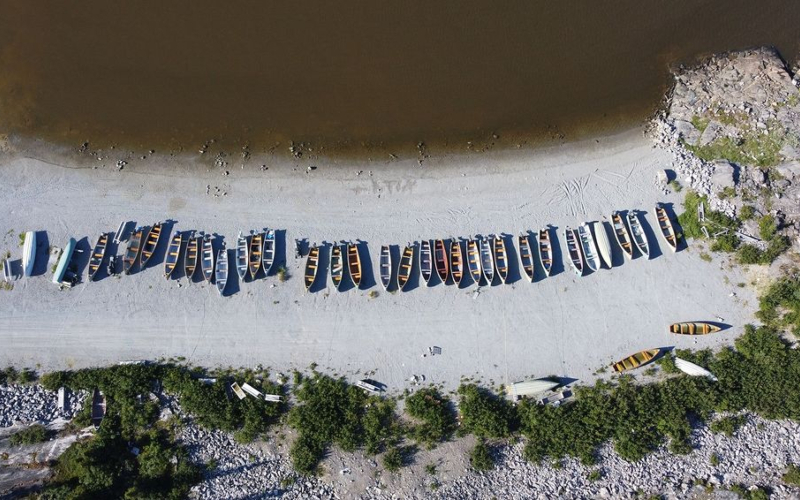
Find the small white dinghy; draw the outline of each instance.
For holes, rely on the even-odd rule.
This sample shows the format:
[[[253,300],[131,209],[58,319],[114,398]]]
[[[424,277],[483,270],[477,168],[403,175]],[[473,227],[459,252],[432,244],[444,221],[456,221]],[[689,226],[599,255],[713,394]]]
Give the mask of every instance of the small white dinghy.
[[[561,385],[560,382],[552,380],[548,378],[542,378],[531,380],[512,383],[508,387],[508,397],[513,401],[518,401],[526,397],[530,397],[553,389]]]
[[[704,376],[716,382],[718,380],[711,372],[700,366],[680,358],[676,357],[674,359],[676,367],[685,373],[691,376]]]
[[[249,244],[247,236],[240,231],[237,237],[236,254],[236,267],[240,280],[244,281],[249,269]]]
[[[23,251],[23,269],[25,277],[31,277],[33,270],[35,261],[37,244],[36,237],[36,233],[32,231],[25,232]]]
[[[592,225],[599,255],[602,264],[604,264],[608,269],[612,269],[611,248],[605,226],[602,221],[594,221]]]
[[[229,272],[228,259],[228,253],[223,242],[222,247],[219,251],[215,271],[215,278],[216,286],[221,296],[224,296],[224,291],[226,287]]]
[[[585,223],[577,228],[579,241],[587,267],[593,271],[597,271],[600,267],[600,261],[594,237],[591,232],[589,224]]]

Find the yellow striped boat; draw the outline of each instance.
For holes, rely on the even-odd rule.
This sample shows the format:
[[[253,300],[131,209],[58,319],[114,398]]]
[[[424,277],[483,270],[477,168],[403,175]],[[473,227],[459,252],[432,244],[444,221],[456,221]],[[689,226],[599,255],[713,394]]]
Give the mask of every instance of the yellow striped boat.
[[[613,364],[614,371],[620,373],[629,370],[634,369],[651,361],[660,351],[659,349],[651,349],[649,350],[644,350],[627,357]]]
[[[703,335],[720,331],[722,327],[706,322],[692,322],[688,323],[678,323],[670,325],[669,329],[670,333],[688,335]]]

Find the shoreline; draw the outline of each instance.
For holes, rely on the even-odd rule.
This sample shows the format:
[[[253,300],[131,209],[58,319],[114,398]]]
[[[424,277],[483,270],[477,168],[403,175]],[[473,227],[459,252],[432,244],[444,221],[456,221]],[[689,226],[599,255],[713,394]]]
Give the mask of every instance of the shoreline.
[[[394,394],[420,383],[456,387],[461,376],[472,376],[493,387],[531,376],[557,375],[589,381],[600,368],[641,349],[656,347],[701,348],[729,345],[755,310],[754,292],[735,284],[748,281],[738,270],[722,270],[718,258],[704,263],[694,245],[675,254],[656,252],[651,260],[622,261],[615,255],[615,267],[579,279],[566,271],[532,284],[525,281],[490,288],[418,287],[408,292],[386,293],[377,285],[360,291],[336,292],[326,279],[326,290],[305,295],[302,288],[302,262],[286,251],[290,280],[247,283],[224,299],[209,284],[165,281],[158,265],[135,275],[80,284],[72,290],[58,291],[45,275],[15,282],[13,291],[3,291],[6,306],[0,317],[0,341],[6,346],[0,363],[54,370],[115,363],[123,360],[186,357],[189,362],[206,366],[267,366],[280,373],[314,364],[352,379],[370,373]],[[655,182],[657,171],[671,167],[672,157],[652,144],[639,127],[619,134],[528,152],[500,152],[426,160],[436,168],[419,167],[416,159],[399,160],[390,168],[370,171],[361,165],[333,170],[322,164],[314,171],[286,164],[263,171],[255,165],[199,168],[183,159],[151,157],[152,169],[140,166],[85,168],[68,161],[59,166],[7,154],[0,162],[0,171],[11,193],[0,205],[9,217],[0,222],[1,250],[17,252],[17,232],[34,229],[46,232],[51,245],[63,246],[68,237],[95,239],[101,231],[113,232],[122,219],[145,224],[174,218],[178,230],[196,229],[223,234],[229,243],[239,231],[272,226],[286,231],[286,240],[305,237],[310,242],[357,239],[368,242],[369,256],[376,271],[379,246],[430,238],[535,230],[549,223],[558,228],[607,217],[612,210],[633,208],[646,211],[645,222],[655,228],[652,208],[656,201],[671,203],[679,213],[681,196],[666,192]],[[670,337],[665,330],[671,322],[720,318],[734,327],[720,334],[698,339]],[[422,357],[433,345],[442,347],[443,355]],[[650,232],[651,245],[666,246]],[[562,233],[556,238],[564,253]]]

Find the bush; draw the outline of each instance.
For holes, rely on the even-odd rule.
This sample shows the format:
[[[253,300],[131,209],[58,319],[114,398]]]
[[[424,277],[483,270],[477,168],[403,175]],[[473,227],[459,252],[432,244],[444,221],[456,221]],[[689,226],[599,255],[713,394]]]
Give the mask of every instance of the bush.
[[[462,384],[457,391],[461,398],[459,408],[461,420],[460,433],[465,434],[471,433],[479,437],[503,438],[508,437],[515,428],[513,408],[509,402],[496,396],[485,389],[472,384]]]
[[[402,453],[400,449],[396,447],[391,447],[384,455],[382,461],[384,466],[388,471],[393,472],[398,471],[403,464],[403,458]]]
[[[470,464],[476,471],[487,471],[494,468],[494,461],[488,448],[484,441],[480,440],[474,447],[470,454]]]
[[[399,424],[395,410],[395,402],[389,399],[385,399],[375,396],[373,396],[368,399],[366,410],[363,417],[363,432],[365,451],[369,454],[375,454],[381,452],[386,446],[395,444],[400,440],[403,430]]]
[[[705,236],[702,231],[702,226],[707,224],[709,232],[715,233],[727,229],[727,233],[712,239],[711,250],[716,251],[731,252],[735,251],[739,244],[739,240],[734,233],[740,228],[741,223],[738,219],[732,218],[719,211],[710,210],[706,197],[698,195],[695,191],[688,191],[683,202],[684,212],[678,216],[678,221],[683,231],[684,238],[704,239]],[[705,203],[705,223],[701,223],[698,219],[698,208],[701,203]]]
[[[759,222],[759,233],[762,240],[768,241],[772,239],[775,235],[777,231],[777,224],[776,219],[772,214],[768,214],[760,218]]]
[[[410,433],[417,441],[426,444],[430,449],[438,443],[451,437],[455,429],[455,417],[449,399],[445,398],[435,388],[425,388],[418,391],[406,399],[406,413],[422,422],[411,428]]]
[[[747,422],[747,418],[744,414],[739,416],[729,416],[721,418],[711,423],[710,429],[715,433],[723,433],[731,438],[739,428]]]
[[[34,424],[27,428],[16,433],[11,436],[9,441],[12,446],[27,445],[47,441],[48,437],[48,433],[44,426],[38,424]]]
[[[800,486],[800,467],[792,464],[788,468],[786,473],[782,475],[782,480],[787,484],[791,485]]]
[[[755,208],[750,205],[744,205],[739,212],[739,219],[745,221],[753,219],[755,216]]]
[[[775,329],[789,329],[796,335],[800,334],[800,280],[795,271],[771,284],[767,290],[759,299],[759,310],[755,316],[767,325]]]
[[[763,254],[761,250],[755,246],[750,244],[743,244],[738,248],[737,252],[737,256],[740,263],[745,264],[760,264],[763,257]]]

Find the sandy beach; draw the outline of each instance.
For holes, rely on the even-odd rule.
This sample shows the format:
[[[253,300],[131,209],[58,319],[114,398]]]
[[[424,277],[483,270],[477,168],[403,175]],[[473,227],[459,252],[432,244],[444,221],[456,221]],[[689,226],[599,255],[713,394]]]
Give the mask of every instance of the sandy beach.
[[[133,275],[86,283],[86,257],[79,256],[84,282],[72,289],[59,291],[43,261],[37,264],[39,275],[13,282],[13,290],[0,292],[0,365],[28,366],[48,370],[110,364],[124,360],[184,357],[192,363],[207,366],[262,366],[283,372],[317,363],[320,368],[355,380],[368,373],[394,393],[413,386],[412,376],[453,389],[465,375],[495,386],[528,377],[554,375],[589,381],[596,370],[640,349],[659,347],[701,348],[733,343],[757,305],[751,288],[736,287],[749,279],[721,265],[720,256],[707,263],[693,245],[673,254],[655,232],[654,203],[667,202],[679,213],[681,194],[667,194],[656,181],[658,171],[671,167],[672,156],[656,147],[638,128],[616,135],[532,151],[493,152],[464,156],[453,154],[419,163],[416,158],[401,158],[376,166],[313,163],[317,168],[308,172],[305,163],[279,165],[255,156],[243,161],[231,157],[226,167],[209,167],[201,155],[154,154],[119,171],[112,151],[94,168],[83,161],[51,162],[6,152],[0,159],[4,193],[0,200],[0,250],[20,259],[19,232],[45,230],[49,244],[63,247],[71,236],[86,248],[103,232],[114,232],[122,219],[148,225],[160,220],[174,220],[173,229],[205,231],[222,235],[231,249],[238,232],[269,227],[284,231],[286,267],[291,278],[281,284],[275,276],[243,284],[232,278],[225,298],[211,284],[163,279],[163,239],[158,263]],[[652,248],[650,259],[624,260],[615,244],[614,267],[579,278],[559,262],[552,277],[543,279],[539,270],[535,284],[517,276],[512,284],[481,287],[413,284],[408,292],[385,293],[379,284],[377,260],[381,244],[403,245],[410,241],[498,233],[513,235],[551,224],[564,257],[563,227],[610,217],[612,210],[642,209]],[[361,290],[335,291],[326,272],[325,284],[306,294],[302,281],[303,260],[294,259],[292,243],[296,237],[315,243],[357,239],[366,242],[374,275],[366,278]],[[700,339],[667,334],[669,322],[720,319],[732,328]],[[442,347],[442,355],[424,356],[430,346]],[[519,269],[516,249],[510,255]]]

